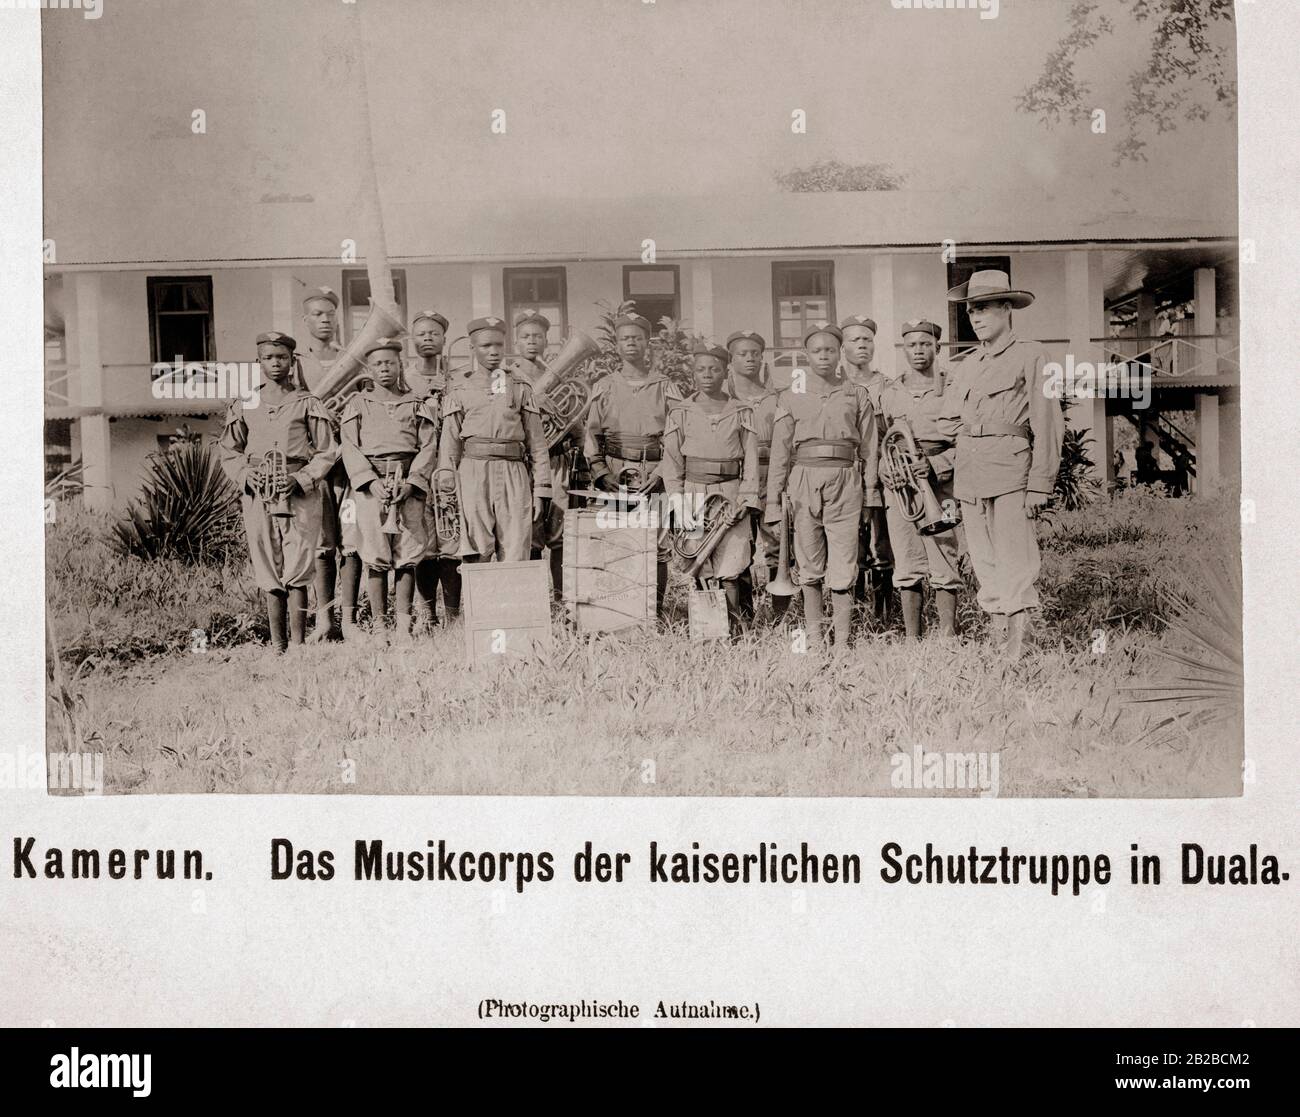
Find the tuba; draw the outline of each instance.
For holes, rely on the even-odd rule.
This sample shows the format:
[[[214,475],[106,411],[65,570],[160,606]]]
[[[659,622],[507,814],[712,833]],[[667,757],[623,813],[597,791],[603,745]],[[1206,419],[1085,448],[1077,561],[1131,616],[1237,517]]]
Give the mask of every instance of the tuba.
[[[916,463],[926,460],[916,443],[910,425],[904,417],[900,416],[893,419],[881,445],[881,454],[896,482],[889,486],[897,492],[902,512],[906,519],[915,524],[920,534],[928,536],[940,534],[952,529],[957,520],[946,516],[927,477],[917,477],[913,471]]]
[[[574,375],[578,367],[602,353],[599,344],[584,331],[578,330],[573,332],[556,357],[532,385],[541,408],[543,428],[548,450],[552,450],[584,420],[591,404],[592,390],[590,383]]]
[[[744,509],[720,493],[713,493],[705,498],[696,529],[684,529],[670,533],[669,545],[676,557],[683,563],[686,576],[696,578],[731,527],[744,515]]]
[[[358,388],[365,375],[365,350],[381,337],[399,337],[407,331],[396,307],[385,306],[370,299],[370,315],[359,332],[337,357],[316,387],[315,394],[336,418],[340,416],[347,400]]]
[[[271,449],[265,453],[255,468],[251,482],[252,491],[265,505],[270,515],[287,517],[292,515],[287,497],[291,486],[285,453],[278,449]]]
[[[435,533],[439,543],[451,548],[458,546],[461,535],[461,518],[459,478],[457,470],[449,468],[441,468],[434,471],[431,483]],[[439,476],[450,475],[454,482],[453,488],[445,490],[438,485]]]

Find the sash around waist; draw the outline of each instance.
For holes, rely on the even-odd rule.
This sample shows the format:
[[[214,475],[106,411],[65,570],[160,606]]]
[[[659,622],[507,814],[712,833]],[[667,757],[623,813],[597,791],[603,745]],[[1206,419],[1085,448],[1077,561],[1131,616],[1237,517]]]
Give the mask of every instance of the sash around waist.
[[[742,473],[743,459],[716,459],[688,456],[684,457],[684,474],[686,480],[697,483],[714,484],[739,479]]]
[[[850,440],[828,440],[808,439],[796,445],[794,451],[793,464],[798,465],[831,466],[850,466],[856,464],[858,457],[858,444]]]
[[[465,438],[463,448],[463,457],[479,460],[494,460],[525,461],[525,443],[519,439],[499,439],[480,436],[470,436]]]
[[[607,455],[626,460],[657,461],[662,458],[662,435],[646,435],[624,434],[609,431],[601,436],[601,444]]]

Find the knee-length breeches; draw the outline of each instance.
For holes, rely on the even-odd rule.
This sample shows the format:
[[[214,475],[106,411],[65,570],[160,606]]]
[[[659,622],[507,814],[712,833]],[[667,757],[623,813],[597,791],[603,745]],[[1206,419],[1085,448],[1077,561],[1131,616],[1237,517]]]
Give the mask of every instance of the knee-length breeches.
[[[305,587],[311,581],[321,533],[321,502],[318,493],[298,493],[288,499],[291,516],[272,516],[261,499],[244,493],[241,502],[247,542],[256,582],[260,589],[266,591]]]
[[[856,467],[793,465],[787,489],[793,510],[795,558],[800,585],[816,585],[824,582],[833,591],[843,592],[852,589],[858,571],[858,534],[863,514],[863,489],[861,476]]]

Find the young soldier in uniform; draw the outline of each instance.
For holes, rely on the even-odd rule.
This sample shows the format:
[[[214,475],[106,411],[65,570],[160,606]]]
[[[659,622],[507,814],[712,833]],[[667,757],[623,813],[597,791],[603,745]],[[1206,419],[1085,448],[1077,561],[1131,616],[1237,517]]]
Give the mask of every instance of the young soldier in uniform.
[[[548,551],[553,596],[557,601],[562,598],[563,580],[563,542],[565,514],[567,510],[575,435],[567,436],[551,450],[549,459],[553,494],[546,519],[536,524],[530,557],[540,559],[544,549]],[[547,317],[534,310],[524,310],[514,318],[517,355],[513,370],[533,386],[546,370],[543,356],[546,350],[551,322]],[[538,402],[543,409],[547,407],[548,401],[539,397]]]
[[[740,582],[752,560],[751,512],[760,509],[758,446],[750,408],[725,392],[725,382],[731,355],[726,348],[698,344],[694,351],[695,395],[672,405],[664,432],[662,476],[673,517],[684,511],[679,527],[696,527],[706,499],[717,492],[731,502],[736,516],[703,568],[698,578],[719,580],[725,592],[731,635],[738,635],[744,627]]]
[[[769,583],[776,576],[779,553],[779,535],[763,520],[777,393],[769,384],[764,368],[765,339],[755,331],[736,331],[727,338],[727,347],[730,357],[730,373],[729,384],[732,395],[751,410],[753,428],[757,439],[759,468],[759,515],[754,518],[755,558],[766,565]],[[752,577],[748,569],[740,581],[741,609],[746,621],[752,621],[754,612]],[[790,603],[790,597],[771,597],[774,622],[779,623]]]
[[[308,583],[311,578],[321,530],[321,503],[314,490],[324,483],[339,454],[332,421],[323,406],[294,381],[295,339],[280,332],[267,332],[256,337],[258,357],[264,379],[257,404],[231,403],[219,444],[222,467],[240,493],[248,546],[257,584],[265,593],[273,647],[280,653],[287,649],[286,620],[294,644],[305,640]],[[264,460],[270,450],[282,455],[287,484],[280,492],[259,492],[259,480],[272,472]]]
[[[617,491],[621,485],[650,492],[659,486],[663,433],[670,407],[681,401],[681,394],[669,379],[649,366],[650,321],[633,311],[615,319],[616,339],[622,368],[595,384],[586,426],[585,453],[592,472],[593,483],[606,491]],[[657,614],[662,617],[670,553],[666,546],[660,546],[657,558]]]
[[[340,504],[346,493],[346,475],[340,462],[326,484],[319,486],[322,520],[321,540],[315,561],[315,587],[317,614],[315,638],[331,638],[338,634],[333,612],[336,589],[336,561],[339,548],[343,548],[343,613],[345,624],[353,617],[360,578],[360,561],[356,554],[356,536],[351,524],[343,525],[340,519]],[[338,296],[329,286],[310,289],[303,301],[303,320],[307,327],[308,339],[306,348],[300,355],[306,388],[314,394],[342,350],[336,345]],[[346,531],[348,547],[343,546]]]
[[[438,586],[441,581],[445,615],[449,621],[458,616],[460,609],[461,581],[457,545],[439,541],[434,525],[432,492],[426,514],[427,551],[416,567],[416,587],[421,623],[436,624],[436,599]],[[444,350],[449,320],[437,311],[425,310],[417,313],[411,323],[412,335],[417,357],[406,366],[406,378],[411,390],[416,396],[429,402],[431,413],[437,418],[440,430],[442,408],[447,383]]]
[[[1035,586],[1040,560],[1033,519],[1050,503],[1059,467],[1065,425],[1058,402],[1046,388],[1043,369],[1048,357],[1042,344],[1019,340],[1012,326],[1012,311],[1030,306],[1034,294],[1012,289],[1008,274],[997,269],[975,272],[967,283],[948,291],[949,302],[964,304],[982,348],[959,365],[945,393],[944,416],[956,425],[955,494],[961,505],[967,544],[979,583],[978,602],[990,616],[994,642],[1005,640],[1006,655],[1013,661],[1021,656],[1030,610],[1039,606]]]
[[[551,493],[548,456],[538,407],[530,386],[501,367],[505,340],[505,322],[497,317],[475,318],[468,326],[476,366],[467,378],[449,386],[444,402],[439,467],[458,471],[464,535],[460,549],[465,561],[523,561],[528,560],[534,522],[543,515]],[[455,487],[452,477],[444,475],[438,481],[445,492]]]
[[[881,626],[888,624],[894,561],[883,498],[881,505],[872,507],[866,512],[860,534],[859,561],[865,572],[865,581],[871,593],[873,614]],[[880,393],[889,380],[880,372],[871,367],[874,358],[877,323],[868,316],[852,315],[840,322],[844,338],[843,355],[847,376],[855,383],[866,388],[876,415],[880,414]],[[863,582],[861,578],[855,585],[855,597],[864,601]]]
[[[942,507],[946,501],[953,520],[957,519],[953,488],[954,446],[942,417],[944,376],[936,367],[937,347],[943,329],[927,319],[903,323],[902,336],[908,367],[901,377],[885,384],[880,393],[882,438],[896,419],[906,420],[923,456],[915,476],[928,479]],[[918,525],[904,515],[901,489],[914,479],[894,476],[883,454],[880,467],[894,562],[893,585],[899,590],[906,636],[916,640],[922,633],[923,586],[927,576],[935,592],[939,629],[942,635],[955,635],[957,593],[963,584],[958,569],[958,553],[955,529],[935,535],[921,535]]]
[[[837,650],[847,649],[852,617],[852,593],[858,570],[858,532],[865,509],[879,504],[877,420],[866,389],[838,376],[842,332],[832,324],[811,325],[803,340],[813,373],[805,380],[798,369],[790,388],[780,393],[776,405],[765,517],[770,525],[779,522],[783,491],[793,507],[795,555],[804,602],[805,622],[814,641],[821,640],[824,580],[832,592],[834,636]]]

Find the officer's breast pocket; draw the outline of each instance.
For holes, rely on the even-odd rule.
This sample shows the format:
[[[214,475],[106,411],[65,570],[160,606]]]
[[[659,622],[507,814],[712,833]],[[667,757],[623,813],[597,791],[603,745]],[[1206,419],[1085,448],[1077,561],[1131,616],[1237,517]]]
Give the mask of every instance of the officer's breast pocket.
[[[1004,395],[1022,388],[1024,380],[1019,369],[1008,369],[984,380],[979,383],[974,394],[991,398]]]

